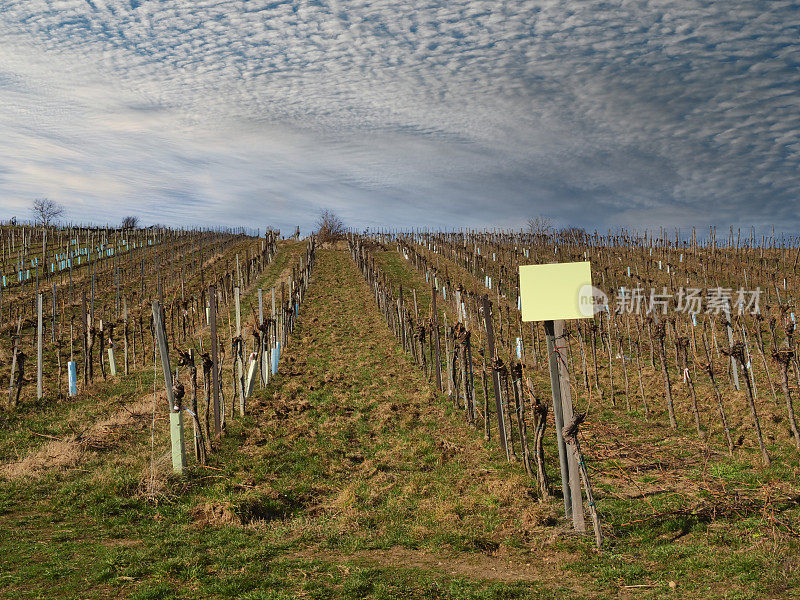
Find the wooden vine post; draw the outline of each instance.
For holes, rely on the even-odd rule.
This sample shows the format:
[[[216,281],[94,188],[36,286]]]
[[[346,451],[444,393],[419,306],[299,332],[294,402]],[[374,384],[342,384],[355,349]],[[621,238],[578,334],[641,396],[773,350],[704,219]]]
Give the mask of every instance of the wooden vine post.
[[[43,383],[43,294],[38,292],[37,297],[37,399],[41,400],[44,394]]]
[[[221,422],[219,388],[219,372],[218,367],[219,363],[218,352],[217,325],[216,312],[216,287],[212,285],[209,288],[208,296],[209,300],[209,318],[211,343],[211,376],[212,404],[214,424],[214,434],[216,439],[220,439],[222,433]]]
[[[265,353],[264,349],[266,346],[266,329],[263,328],[264,322],[263,289],[259,287],[258,292],[258,299],[259,313],[257,326],[261,331],[261,343],[258,349],[258,361],[260,365],[260,375],[261,387],[263,388],[268,380],[268,375],[266,369]]]
[[[726,303],[724,309],[725,323],[727,334],[729,347],[733,347],[734,343],[734,339],[730,311]],[[735,389],[739,392],[740,388],[737,366],[737,362],[734,356],[730,356],[730,366],[732,373],[733,381]]]
[[[549,360],[549,369],[551,384],[554,417],[556,429],[563,497],[566,518],[572,518],[576,530],[585,531],[579,479],[575,487],[577,471],[574,459],[567,449],[563,432],[565,424],[565,404],[571,417],[572,409],[571,393],[568,376],[562,376],[562,366],[565,373],[565,346],[563,340],[564,321],[545,320],[544,324]]]
[[[434,338],[436,361],[435,371],[437,388],[440,392],[443,391],[442,384],[441,359],[441,355],[439,333],[439,317],[437,307],[437,290],[435,286],[432,286],[431,295],[432,308],[433,318]],[[415,314],[417,310],[416,297],[416,291],[414,291],[415,309]]]
[[[124,345],[123,347],[124,373],[127,377],[129,373],[129,351],[128,344],[129,330],[127,302],[127,298],[123,297],[123,339]]]
[[[22,321],[23,317],[19,315],[15,334],[13,337],[13,346],[9,390],[8,408],[13,409],[17,405],[23,380],[24,364],[24,354],[20,349]]]
[[[502,401],[499,370],[494,367],[496,355],[494,330],[492,320],[491,302],[489,300],[488,295],[484,294],[482,298],[482,306],[487,336],[487,348],[488,358],[492,372],[493,383],[498,424],[498,433],[500,441],[508,461],[511,461],[510,450],[507,444],[504,411]]]
[[[242,336],[241,323],[240,288],[237,284],[234,289],[236,328],[236,344],[234,344],[234,362],[236,366],[236,373],[239,395],[239,414],[243,417],[245,413],[245,399],[246,401],[244,386],[243,343]],[[237,279],[240,280],[239,268],[238,253],[237,256]]]
[[[173,381],[170,364],[166,333],[162,317],[162,310],[158,299],[152,302],[153,322],[162,365],[170,414],[170,431],[172,450],[172,458],[173,470],[177,473],[181,473],[186,465],[184,442],[183,421],[182,407],[180,403],[180,399],[175,396],[173,389]]]

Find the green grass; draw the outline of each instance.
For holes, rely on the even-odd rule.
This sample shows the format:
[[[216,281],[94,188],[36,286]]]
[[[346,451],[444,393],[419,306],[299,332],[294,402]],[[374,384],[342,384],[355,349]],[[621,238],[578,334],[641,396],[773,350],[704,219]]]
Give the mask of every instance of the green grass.
[[[560,500],[539,505],[519,464],[507,464],[493,443],[488,444],[428,383],[403,354],[374,307],[374,299],[345,252],[321,250],[311,286],[277,376],[251,398],[247,417],[234,419],[209,469],[192,466],[180,477],[168,474],[166,422],[158,419],[152,455],[149,428],[130,432],[114,447],[86,455],[75,469],[46,471],[41,477],[0,482],[0,586],[3,598],[435,598],[460,599],[620,597],[660,598],[670,594],[669,581],[676,582],[679,597],[726,598],[790,597],[798,582],[797,543],[781,535],[774,536],[756,511],[709,521],[683,514],[648,520],[654,514],[684,508],[691,499],[670,493],[639,498],[613,495],[632,484],[602,474],[631,468],[630,461],[601,449],[627,435],[654,442],[652,460],[682,460],[684,478],[754,488],[791,475],[796,459],[758,476],[746,462],[715,456],[713,472],[695,460],[693,446],[670,452],[662,430],[648,424],[616,430],[621,418],[612,412],[607,437],[590,436],[587,442],[608,542],[605,553],[594,552],[590,539],[564,534],[558,515]],[[665,483],[661,471],[643,471],[629,476],[646,488]],[[154,463],[161,487],[155,496],[141,493]],[[16,431],[7,428],[0,432],[0,448],[11,447]],[[55,413],[35,426],[57,431],[59,415]],[[779,518],[797,521],[797,509],[788,509]],[[623,585],[655,585],[624,591]],[[13,427],[28,425],[22,418]]]

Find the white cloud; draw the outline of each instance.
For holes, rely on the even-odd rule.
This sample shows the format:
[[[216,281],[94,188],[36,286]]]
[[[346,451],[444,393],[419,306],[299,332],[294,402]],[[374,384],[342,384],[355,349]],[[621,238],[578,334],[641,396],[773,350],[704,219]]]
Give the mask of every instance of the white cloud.
[[[0,214],[14,212],[32,197],[45,194],[76,205],[78,219],[114,220],[135,206],[145,219],[186,223],[270,223],[311,226],[319,206],[333,205],[355,224],[440,225],[510,224],[542,212],[580,225],[656,225],[694,222],[776,222],[798,227],[796,191],[800,164],[799,49],[800,12],[794,2],[709,2],[668,0],[572,3],[535,1],[390,1],[144,0],[4,1],[0,33]]]

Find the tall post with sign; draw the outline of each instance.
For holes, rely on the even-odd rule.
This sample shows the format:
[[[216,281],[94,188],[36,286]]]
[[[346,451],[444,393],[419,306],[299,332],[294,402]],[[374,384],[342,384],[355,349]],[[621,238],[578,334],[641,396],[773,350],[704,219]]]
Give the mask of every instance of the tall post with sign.
[[[586,531],[581,491],[581,477],[577,453],[568,449],[563,429],[572,425],[574,418],[568,368],[566,364],[567,353],[564,338],[564,319],[591,318],[594,313],[593,290],[591,283],[591,268],[589,262],[568,263],[520,266],[520,302],[523,321],[544,321],[548,353],[554,415],[556,428],[565,512],[566,517],[572,519],[574,528],[578,531]]]

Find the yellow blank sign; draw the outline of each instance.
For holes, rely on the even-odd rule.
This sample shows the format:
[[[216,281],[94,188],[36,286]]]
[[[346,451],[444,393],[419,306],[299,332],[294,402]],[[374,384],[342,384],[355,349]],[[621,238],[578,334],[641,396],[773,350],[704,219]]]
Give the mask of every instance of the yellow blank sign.
[[[524,265],[519,267],[520,277],[521,309],[523,321],[535,321],[590,318],[594,315],[594,301],[591,277],[590,261],[581,262],[535,265]]]

